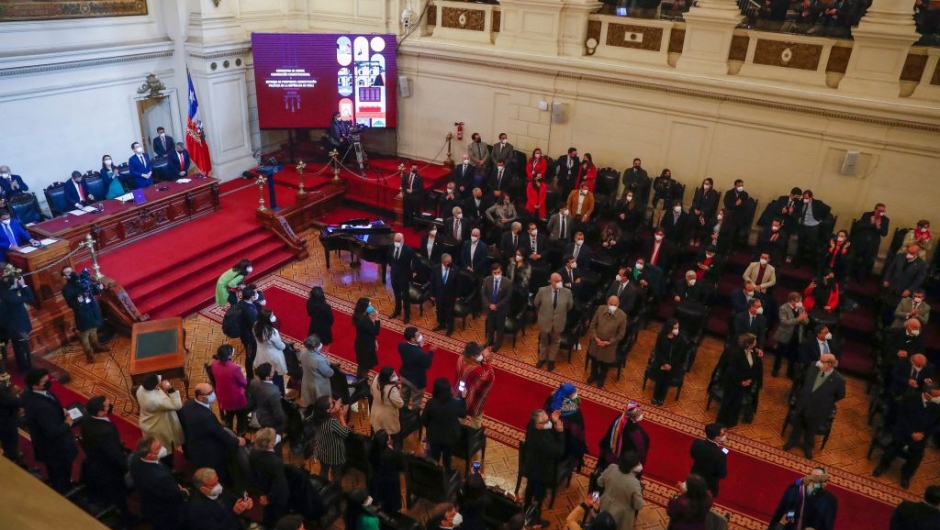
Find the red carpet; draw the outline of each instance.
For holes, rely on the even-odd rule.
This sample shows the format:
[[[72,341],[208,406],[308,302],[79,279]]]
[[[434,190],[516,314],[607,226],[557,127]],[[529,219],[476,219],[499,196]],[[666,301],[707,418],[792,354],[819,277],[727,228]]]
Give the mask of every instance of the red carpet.
[[[769,447],[757,449],[766,455],[766,461],[744,453],[744,445],[753,445],[732,435],[732,452],[729,459],[730,476],[722,482],[722,493],[718,500],[721,505],[765,521],[770,517],[784,488],[808,469],[805,462],[787,463],[796,457]],[[546,397],[556,384],[546,372],[530,375],[531,379],[505,369],[524,370],[524,366],[508,357],[497,360],[498,376],[486,408],[486,416],[522,431],[531,410],[541,407]],[[886,528],[893,508],[888,502],[896,502],[901,494],[868,479],[833,469],[832,490],[840,500],[837,528]],[[651,478],[672,485],[686,476],[691,466],[688,450],[693,438],[681,424],[682,419],[667,418],[662,421],[647,421],[644,425],[652,438],[649,471]],[[304,285],[288,292],[285,279],[272,278],[273,282],[265,291],[270,305],[281,318],[284,334],[299,339],[305,335],[308,323],[305,311]],[[615,415],[619,413],[615,405],[624,401],[618,395],[606,405],[592,398],[593,390],[579,383],[585,398],[581,406],[586,419],[590,451],[596,453],[598,441]],[[354,360],[353,344],[355,334],[348,313],[336,311],[335,340],[330,352],[347,360]],[[379,364],[400,366],[396,345],[402,338],[399,333],[387,329],[380,335]],[[443,349],[435,358],[429,377],[453,377],[458,355]],[[451,343],[451,349],[459,349],[460,343],[426,331],[432,342]],[[767,460],[803,467],[800,473]],[[670,414],[650,409],[647,416],[653,419]],[[334,299],[334,308],[345,303],[347,312],[351,305]],[[401,330],[400,322],[391,324]],[[674,423],[674,428],[666,426],[670,421]],[[535,377],[543,378],[544,382],[535,381]],[[856,491],[845,489],[850,484]]]

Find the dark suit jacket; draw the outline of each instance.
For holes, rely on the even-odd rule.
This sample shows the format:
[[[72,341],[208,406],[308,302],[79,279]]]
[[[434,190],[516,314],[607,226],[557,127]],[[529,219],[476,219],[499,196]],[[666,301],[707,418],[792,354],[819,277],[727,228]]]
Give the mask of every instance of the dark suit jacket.
[[[180,166],[179,154],[174,149],[168,157],[168,163],[169,167],[172,171],[172,179],[174,180],[185,177],[185,175],[179,175],[180,172],[187,172],[191,165],[191,160],[188,151],[184,149],[182,153],[183,157],[183,164]]]
[[[270,427],[279,432],[285,432],[287,425],[287,419],[281,404],[281,391],[276,385],[254,378],[249,384],[249,405],[254,412],[256,418],[262,427]]]
[[[811,212],[814,219],[821,222],[829,216],[831,212],[831,207],[819,200],[814,198],[811,202]],[[794,217],[798,223],[802,221],[806,207],[806,205],[802,201],[798,204],[798,208],[794,208]]]
[[[90,417],[83,419],[80,426],[81,438],[81,444],[86,456],[82,466],[81,481],[92,489],[116,488],[124,488],[124,476],[127,472],[127,457],[117,429],[111,422]]]
[[[732,312],[736,315],[747,310],[748,300],[743,289],[735,289],[731,294],[731,298]],[[764,302],[764,298],[756,291],[753,292],[754,298],[757,298]]]
[[[77,454],[77,448],[71,428],[66,424],[62,405],[53,394],[51,398],[32,391],[25,391],[21,397],[26,415],[26,425],[31,436],[33,449],[37,460],[41,462],[72,462]]]
[[[394,257],[396,249],[394,245],[390,247],[387,256],[387,261],[389,265],[389,278],[392,285],[400,287],[408,285],[411,281],[414,268],[413,264],[415,257],[415,253],[413,249],[407,245],[403,244],[400,250],[399,257],[397,261]]]
[[[717,496],[719,489],[719,481],[727,476],[727,469],[726,456],[717,444],[709,440],[698,439],[693,441],[690,451],[693,462],[691,472],[700,475],[706,482],[713,496]]]
[[[227,458],[239,445],[237,438],[225,430],[217,418],[209,408],[192,399],[186,402],[178,414],[185,436],[184,453],[188,459],[196,468],[209,467],[222,474],[227,468]]]
[[[797,392],[794,410],[798,415],[802,414],[812,423],[818,423],[827,419],[831,414],[836,402],[844,398],[846,394],[844,377],[838,372],[834,370],[826,377],[826,381],[814,392],[813,388],[815,378],[819,377],[820,371],[814,364],[808,368],[802,384]]]
[[[814,334],[805,338],[803,343],[801,344],[798,357],[800,362],[806,364],[812,364],[820,359],[822,352]],[[838,358],[840,358],[840,354],[833,341],[828,341],[830,352]]]
[[[468,193],[472,190],[476,168],[473,164],[468,164],[465,171],[463,164],[461,163],[454,166],[453,175],[453,180],[457,187],[456,189],[458,193]],[[464,187],[463,192],[459,189]]]
[[[497,190],[502,191],[506,191],[509,187],[511,183],[510,171],[508,167],[504,167],[502,179],[498,179],[498,172],[499,168],[494,166],[487,180],[487,186],[488,190],[493,191]]]
[[[723,384],[728,387],[740,387],[743,382],[750,379],[752,382],[749,388],[753,389],[762,387],[763,375],[763,368],[762,359],[757,356],[756,352],[752,353],[752,357],[753,365],[749,365],[744,350],[738,346],[734,346],[727,351],[729,355],[723,357],[725,362],[722,377]]]
[[[409,381],[419,389],[423,389],[427,387],[427,371],[431,366],[433,359],[433,352],[427,353],[423,350],[421,346],[407,342],[402,342],[398,344],[398,350],[402,363],[400,370],[401,376]],[[450,284],[450,278],[448,278],[448,284]]]
[[[907,334],[905,328],[895,328],[888,330],[886,338],[885,352],[889,358],[895,359],[899,351],[906,351],[909,356],[918,353],[924,353],[925,343],[923,334],[914,337]]]
[[[676,245],[668,239],[666,237],[662,242],[658,258],[657,266],[665,272],[670,271],[677,253]],[[652,265],[651,259],[655,241],[651,239],[644,244],[642,255],[648,265]]]
[[[159,462],[145,462],[134,456],[130,466],[130,471],[135,489],[140,497],[141,511],[144,518],[153,526],[154,530],[171,530],[179,528],[181,524],[182,513],[188,496],[180,490],[171,470]]]
[[[21,176],[13,174],[10,179],[0,178],[0,189],[5,197],[10,197],[27,192],[29,189]],[[14,191],[12,184],[15,181],[18,187]]]
[[[426,233],[422,238],[421,244],[418,250],[418,254],[434,263],[439,263],[443,252],[440,239],[443,235],[444,230],[440,230],[435,238],[430,255],[429,256],[427,248],[429,237]]]
[[[890,522],[889,530],[934,530],[940,527],[940,508],[929,505],[923,502],[902,501],[893,513]]]
[[[464,210],[465,217],[464,221],[466,221],[466,217],[470,217],[475,222],[475,226],[480,226],[482,223],[482,219],[484,219],[486,210],[493,204],[491,199],[485,195],[481,197],[479,206],[477,206],[476,201],[472,196],[464,201],[463,212]]]
[[[460,243],[469,239],[471,230],[474,223],[470,220],[468,220],[466,214],[463,219],[460,220]],[[454,238],[454,225],[456,220],[453,216],[446,218],[444,225],[444,235],[450,238]]]
[[[605,300],[611,296],[618,296],[619,300],[619,308],[631,317],[638,298],[640,294],[633,281],[629,281],[623,289],[618,295],[620,288],[620,282],[613,281],[609,286],[605,294]]]
[[[69,208],[73,207],[77,204],[86,205],[90,200],[88,197],[89,190],[84,178],[79,184],[82,190],[82,194],[86,200],[81,200],[77,189],[74,180],[70,179],[64,184],[64,195],[65,201]],[[102,200],[106,197],[95,197],[95,200]]]
[[[499,248],[505,260],[510,260],[514,258],[515,252],[521,247],[523,236],[527,237],[526,233],[521,231],[516,235],[516,241],[513,245],[513,234],[511,230],[502,234]]]
[[[456,297],[459,272],[457,268],[452,264],[449,271],[446,285],[443,281],[443,271],[441,265],[435,265],[432,270],[431,279],[431,290],[432,294],[437,300],[437,304],[452,304]]]
[[[692,203],[688,213],[692,217],[691,221],[698,222],[698,218],[695,215],[695,210],[699,210],[706,221],[717,213],[720,197],[718,192],[713,188],[706,192],[700,185],[695,191]]]
[[[285,466],[281,456],[277,452],[253,449],[249,455],[249,462],[255,487],[260,495],[267,495],[270,504],[278,505],[286,509],[290,496],[287,479],[285,475]]]
[[[666,241],[674,241],[680,244],[686,240],[689,226],[689,215],[684,210],[679,216],[677,221],[675,215],[670,207],[665,210],[660,222],[660,227],[664,230]]]
[[[5,254],[8,249],[15,244],[17,246],[22,246],[28,244],[31,238],[30,234],[22,226],[16,219],[11,219],[9,226],[14,236],[16,241],[11,241],[4,229],[0,228],[0,248],[2,248]]]
[[[744,333],[752,333],[757,336],[757,347],[763,350],[767,328],[766,318],[762,315],[755,315],[753,323],[750,322],[750,316],[747,310],[736,315],[734,321],[734,332],[733,341],[737,337]]]
[[[563,266],[556,271],[562,278],[563,286],[569,289],[573,289],[578,286],[574,283],[581,278],[581,272],[578,268],[570,270]]]
[[[412,192],[412,196],[416,198],[421,198],[423,191],[423,178],[418,173],[414,173],[414,179],[411,186]],[[402,178],[401,189],[407,198],[408,195],[409,181],[411,178],[412,173],[405,173]]]
[[[578,176],[580,165],[580,158],[576,156],[572,160],[572,167],[568,169],[568,157],[566,153],[557,159],[557,171],[556,176],[559,186],[573,186]]]
[[[677,282],[674,289],[674,295],[679,297],[680,301],[684,301],[700,303],[705,303],[706,295],[704,288],[701,283],[697,281],[695,285],[689,286],[686,281],[682,280]]]
[[[175,149],[176,142],[171,136],[167,135],[162,140],[159,135],[153,138],[153,150],[155,155],[159,157],[166,157],[170,153],[176,150]]]
[[[738,193],[735,188],[730,188],[725,194],[723,201],[723,205],[727,213],[731,213],[732,215],[740,211],[742,212],[747,204],[747,199],[750,197],[746,191]],[[740,198],[741,204],[736,207],[736,203]]]
[[[910,358],[913,354],[909,354],[907,358],[899,359],[894,365],[888,390],[891,395],[899,397],[909,393],[919,393],[925,379],[935,379],[936,367],[928,361],[924,367],[919,372],[916,378],[918,389],[915,389],[909,386],[909,382],[913,368]]]
[[[940,405],[929,402],[924,406],[922,395],[919,391],[918,393],[907,396],[901,403],[898,410],[898,418],[894,428],[894,441],[906,445],[916,450],[923,450],[933,436],[940,428]],[[914,441],[910,436],[916,432],[924,433],[924,438],[919,441]]]
[[[151,160],[147,153],[143,153],[144,161],[142,165],[136,153],[128,159],[128,168],[129,172],[133,178],[134,185],[136,189],[147,187],[153,184],[153,168]],[[149,177],[143,177],[144,173],[151,173]]]
[[[913,261],[909,262],[903,254],[899,254],[892,260],[884,279],[889,285],[887,289],[893,294],[900,296],[904,290],[908,290],[912,291],[920,288],[925,280],[928,266],[923,259],[916,257]]]
[[[460,258],[460,264],[465,268],[472,268],[474,273],[480,276],[487,274],[489,271],[485,270],[487,261],[488,251],[486,243],[481,239],[477,242],[477,246],[471,259],[471,250],[472,242],[469,238],[463,242],[463,246]]]
[[[577,257],[576,262],[581,269],[586,270],[589,268],[591,257],[591,251],[587,244],[583,243]],[[568,242],[564,248],[564,255],[574,255],[575,243],[573,242]]]
[[[509,307],[512,282],[505,277],[502,277],[499,284],[499,289],[495,303],[497,307],[496,313],[500,315],[504,316],[508,313]],[[489,306],[492,302],[493,286],[493,276],[487,276],[483,282],[481,292],[481,301],[484,308],[486,308],[488,314],[494,313],[489,310]]]
[[[24,288],[0,288],[0,315],[2,315],[4,327],[5,326],[8,337],[27,336],[32,330],[32,323],[25,304],[34,302],[34,296],[32,291],[28,286]]]
[[[520,247],[527,258],[533,253],[531,242],[531,236],[526,232],[521,232],[521,238]],[[547,246],[548,244],[548,239],[545,235],[540,233],[536,237],[536,250],[539,255],[545,256],[548,250]]]
[[[229,530],[242,528],[239,519],[233,510],[236,500],[230,493],[224,492],[215,500],[207,498],[200,492],[195,492],[186,507],[184,520],[188,528],[203,530]]]

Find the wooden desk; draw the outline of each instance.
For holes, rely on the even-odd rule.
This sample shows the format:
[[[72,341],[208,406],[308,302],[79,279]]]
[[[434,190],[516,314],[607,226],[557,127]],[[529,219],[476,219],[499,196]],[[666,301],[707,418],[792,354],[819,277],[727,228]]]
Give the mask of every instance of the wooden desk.
[[[135,323],[132,328],[131,339],[131,355],[129,371],[133,387],[141,384],[145,376],[152,374],[160,375],[165,379],[176,378],[184,381],[185,395],[189,396],[189,379],[185,369],[185,355],[188,351],[185,346],[185,332],[182,326],[182,317],[174,317],[164,319]]]
[[[0,456],[0,474],[3,478],[4,501],[6,508],[0,510],[0,528],[23,530],[42,530],[53,528],[67,527],[71,530],[108,530],[105,526],[44,483],[6,458]]]
[[[89,233],[97,242],[96,247],[101,253],[149,235],[219,209],[219,179],[195,175],[189,183],[160,182],[143,190],[147,202],[137,206],[131,201],[123,203],[115,199],[101,201],[103,212],[86,214],[78,216],[68,214],[27,227],[30,233],[38,239],[51,237],[68,241],[70,249],[76,249]],[[90,252],[83,250],[74,257],[77,263],[88,258]]]

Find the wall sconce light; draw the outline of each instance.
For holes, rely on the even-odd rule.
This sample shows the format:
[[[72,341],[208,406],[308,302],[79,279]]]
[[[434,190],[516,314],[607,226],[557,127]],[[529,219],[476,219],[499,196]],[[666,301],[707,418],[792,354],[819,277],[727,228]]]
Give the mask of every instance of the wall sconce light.
[[[587,55],[592,56],[595,52],[598,45],[598,40],[593,37],[589,37],[585,42],[586,49]]]

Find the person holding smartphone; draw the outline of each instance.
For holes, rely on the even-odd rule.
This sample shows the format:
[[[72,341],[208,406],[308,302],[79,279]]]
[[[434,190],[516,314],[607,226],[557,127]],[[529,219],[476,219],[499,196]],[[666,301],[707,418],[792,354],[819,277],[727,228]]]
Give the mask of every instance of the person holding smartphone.
[[[465,398],[468,419],[467,423],[471,428],[478,429],[482,426],[483,408],[495,380],[495,370],[491,363],[494,352],[490,347],[483,347],[479,344],[471,341],[466,344],[462,356],[458,361],[453,393],[457,395],[461,395]]]
[[[810,528],[817,530],[834,530],[837,511],[837,499],[834,494],[824,489],[828,479],[827,471],[822,467],[815,467],[810,474],[797,480],[786,488],[776,510],[770,520],[768,530],[804,530]]]
[[[706,529],[708,514],[713,504],[713,499],[706,482],[700,475],[693,473],[687,476],[686,480],[678,484],[679,491],[667,504],[666,510],[669,517],[669,530],[702,530]]]

